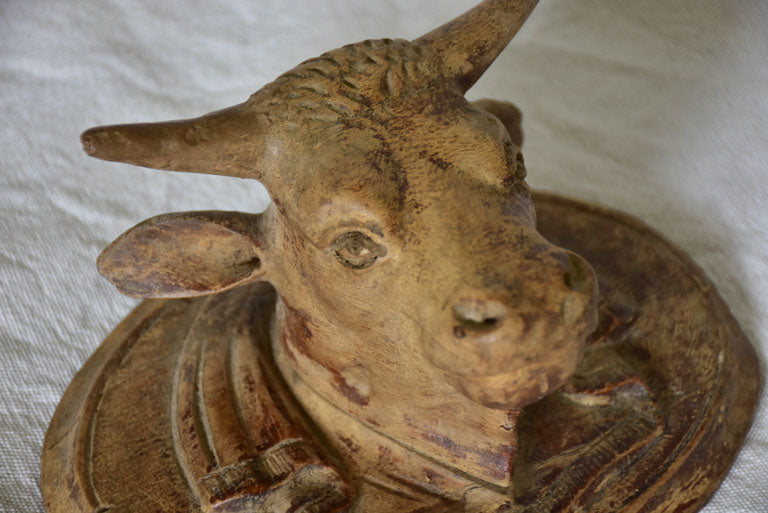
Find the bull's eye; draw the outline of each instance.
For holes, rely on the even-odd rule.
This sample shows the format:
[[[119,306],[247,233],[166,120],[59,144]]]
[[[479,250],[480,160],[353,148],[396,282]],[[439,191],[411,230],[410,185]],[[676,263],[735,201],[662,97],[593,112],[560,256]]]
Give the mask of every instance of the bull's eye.
[[[350,231],[339,236],[332,245],[332,250],[339,261],[346,266],[353,269],[363,269],[369,267],[380,257],[386,256],[386,248],[375,242],[367,235],[358,231]]]

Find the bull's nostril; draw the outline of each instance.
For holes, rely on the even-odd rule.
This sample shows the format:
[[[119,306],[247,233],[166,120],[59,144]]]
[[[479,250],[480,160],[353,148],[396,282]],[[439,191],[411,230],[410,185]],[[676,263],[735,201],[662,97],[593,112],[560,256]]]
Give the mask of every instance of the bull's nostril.
[[[500,325],[506,315],[506,308],[502,304],[495,301],[475,300],[463,300],[453,306],[453,314],[455,319],[460,324],[454,327],[454,335],[458,338],[464,338],[468,332],[485,332],[494,330]]]
[[[566,270],[564,277],[565,284],[571,289],[578,292],[584,292],[590,287],[591,283],[590,279],[591,275],[586,263],[583,259],[574,254],[568,254],[568,260]]]

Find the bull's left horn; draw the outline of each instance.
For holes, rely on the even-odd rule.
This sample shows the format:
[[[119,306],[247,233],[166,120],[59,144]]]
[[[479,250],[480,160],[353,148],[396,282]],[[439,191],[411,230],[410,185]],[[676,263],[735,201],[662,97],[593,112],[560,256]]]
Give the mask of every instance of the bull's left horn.
[[[522,26],[539,0],[486,0],[462,15],[421,37],[415,41],[428,44],[442,61],[449,77],[454,80],[462,93],[466,92],[480,77],[507,45]]]
[[[265,145],[265,121],[247,102],[196,118],[175,121],[104,126],[88,129],[82,134],[81,139],[84,149],[89,155],[105,160],[123,162],[158,169],[232,176],[259,179],[258,169]]]

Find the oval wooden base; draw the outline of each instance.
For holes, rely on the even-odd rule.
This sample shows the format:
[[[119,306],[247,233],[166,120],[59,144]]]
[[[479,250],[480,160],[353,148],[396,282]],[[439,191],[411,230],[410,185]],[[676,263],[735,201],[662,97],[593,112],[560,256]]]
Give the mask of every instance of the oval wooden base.
[[[469,511],[546,512],[693,512],[703,506],[725,476],[750,425],[758,395],[759,375],[755,353],[713,286],[686,255],[639,222],[622,214],[550,195],[536,196],[539,230],[553,242],[585,256],[600,277],[600,324],[573,379],[562,389],[524,410],[518,420],[519,449],[512,488],[502,491],[468,476],[457,476],[470,482],[462,501],[411,482],[401,489],[381,487],[372,495],[337,439],[319,431],[285,384],[272,359],[270,330],[275,294],[267,284],[250,285],[201,299],[142,302],[109,336],[73,380],[56,411],[46,436],[42,457],[42,489],[47,512],[178,512],[208,511],[311,512]]]

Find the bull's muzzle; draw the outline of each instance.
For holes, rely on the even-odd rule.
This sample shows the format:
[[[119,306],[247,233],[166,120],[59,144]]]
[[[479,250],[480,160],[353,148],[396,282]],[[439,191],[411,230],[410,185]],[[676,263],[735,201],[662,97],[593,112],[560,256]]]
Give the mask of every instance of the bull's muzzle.
[[[458,390],[471,399],[493,408],[516,409],[532,403],[562,386],[572,375],[578,363],[588,335],[594,330],[597,322],[597,282],[593,271],[583,258],[568,252],[558,252],[543,265],[535,288],[521,290],[502,290],[493,287],[462,290],[452,298],[442,320],[442,335],[425,342],[425,354],[434,366],[442,370],[447,380]]]

